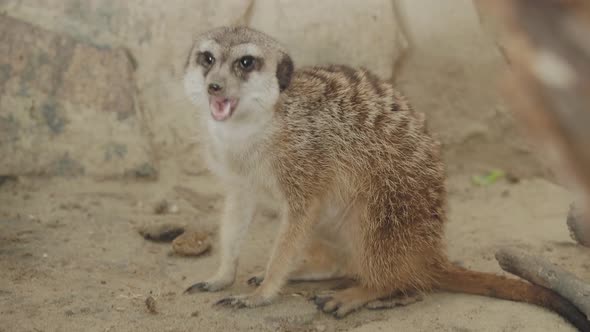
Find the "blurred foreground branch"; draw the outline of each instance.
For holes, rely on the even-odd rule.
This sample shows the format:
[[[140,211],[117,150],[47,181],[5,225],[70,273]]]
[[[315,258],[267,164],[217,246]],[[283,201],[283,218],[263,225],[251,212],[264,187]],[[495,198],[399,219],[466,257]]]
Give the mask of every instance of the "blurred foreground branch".
[[[548,147],[568,173],[573,176],[585,192],[590,193],[590,22],[590,2],[583,0],[488,0],[489,5],[496,10],[510,35],[506,50],[512,64],[511,73],[507,86],[507,92],[513,104],[513,110],[517,116],[543,146]]]
[[[575,183],[575,189],[583,193],[583,201],[575,209],[584,213],[570,214],[567,224],[574,238],[579,244],[590,245],[590,219],[587,211],[590,206],[590,37],[590,2],[583,0],[484,0],[485,4],[497,13],[497,16],[508,31],[506,54],[512,64],[510,73],[506,86],[506,91],[513,105],[514,113],[536,140],[548,153],[544,155],[545,159],[561,170]]]
[[[485,0],[485,5],[496,12],[501,24],[507,28],[509,37],[505,50],[511,64],[511,70],[506,86],[515,115],[539,143],[549,152],[546,159],[572,178],[585,197],[584,207],[590,207],[590,1],[584,0]],[[569,300],[590,318],[590,287],[571,274],[538,257],[533,257],[509,250],[502,250],[496,256],[503,269],[539,285],[553,290]],[[578,244],[590,245],[590,219],[584,209],[572,207],[568,220],[568,226]]]

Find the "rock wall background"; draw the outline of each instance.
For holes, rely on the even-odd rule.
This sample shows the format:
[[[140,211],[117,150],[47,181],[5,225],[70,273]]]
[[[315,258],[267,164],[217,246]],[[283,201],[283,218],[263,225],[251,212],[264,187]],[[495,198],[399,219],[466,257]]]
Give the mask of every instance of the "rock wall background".
[[[136,104],[136,89],[133,78],[133,66],[124,50],[98,47],[79,42],[66,35],[53,33],[7,16],[0,16],[0,29],[3,38],[0,47],[1,70],[0,85],[0,152],[3,157],[0,167],[0,174],[106,175],[136,171],[144,167],[150,168],[149,142],[141,135],[142,116]]]
[[[475,3],[468,0],[370,0],[362,3],[354,0],[172,0],[167,2],[152,0],[2,0],[0,8],[0,66],[0,175],[85,175],[111,177],[131,174],[152,177],[158,174],[187,170],[197,171],[202,167],[197,151],[195,112],[184,97],[181,83],[183,62],[194,35],[215,26],[240,23],[260,29],[281,40],[290,50],[297,65],[337,63],[368,67],[384,78],[395,80],[400,90],[407,94],[417,109],[427,113],[432,131],[443,140],[451,171],[475,171],[498,167],[526,176],[544,173],[519,134],[498,92],[498,76],[505,67],[505,62]],[[24,85],[29,85],[29,95],[22,95]],[[19,53],[27,60],[19,60]]]

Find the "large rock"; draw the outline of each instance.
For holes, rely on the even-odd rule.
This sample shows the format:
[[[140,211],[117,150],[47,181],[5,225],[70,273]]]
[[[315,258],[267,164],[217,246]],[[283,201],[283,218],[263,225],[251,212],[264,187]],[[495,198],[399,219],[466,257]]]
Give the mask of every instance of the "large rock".
[[[124,50],[93,46],[56,33],[50,32],[13,18],[0,15],[0,109],[0,175],[36,175],[40,174],[116,176],[130,172],[145,171],[152,168],[149,146],[141,131],[140,110],[137,106],[132,64]]]
[[[250,26],[265,32],[276,38],[284,44],[292,54],[296,65],[343,64],[354,66],[362,66],[372,70],[381,77],[387,79],[392,77],[395,63],[406,47],[406,40],[396,21],[391,0],[372,0],[360,2],[356,0],[255,0],[251,13]]]
[[[77,40],[100,46],[115,47],[119,45],[128,48],[137,62],[136,80],[139,92],[139,99],[145,112],[145,128],[148,132],[154,150],[159,161],[177,161],[180,155],[183,159],[196,159],[195,165],[199,164],[197,150],[192,148],[198,129],[194,113],[199,111],[190,106],[184,94],[181,82],[183,64],[195,34],[217,26],[239,23],[252,25],[276,37],[284,43],[292,53],[298,66],[325,63],[342,63],[367,67],[386,78],[391,76],[394,63],[405,43],[394,20],[394,12],[390,0],[373,0],[365,2],[360,6],[353,0],[292,1],[238,0],[178,0],[172,1],[142,0],[41,0],[33,1],[5,0],[0,2],[0,11],[58,33],[70,35]]]
[[[160,169],[176,162],[180,156],[199,160],[194,138],[198,135],[194,108],[190,104],[184,94],[182,83],[183,66],[195,35],[216,26],[232,24],[241,21],[245,12],[252,0],[179,0],[169,1],[147,0],[39,0],[33,1],[5,0],[0,2],[0,12],[5,12],[9,15],[42,27],[50,31],[70,36],[76,40],[102,48],[124,47],[129,50],[137,66],[135,77],[138,90],[138,102],[142,107],[142,127],[147,133]]]

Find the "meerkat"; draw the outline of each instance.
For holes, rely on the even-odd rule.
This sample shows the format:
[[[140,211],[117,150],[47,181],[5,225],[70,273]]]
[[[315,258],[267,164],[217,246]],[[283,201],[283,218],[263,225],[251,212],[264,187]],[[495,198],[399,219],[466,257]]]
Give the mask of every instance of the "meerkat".
[[[261,283],[251,294],[223,298],[217,304],[232,307],[254,307],[271,304],[288,280],[317,280],[341,277],[353,278],[355,286],[313,299],[320,310],[341,318],[373,301],[397,294],[413,294],[437,290],[481,295],[535,304],[555,311],[582,330],[590,331],[590,323],[576,307],[550,290],[515,279],[467,270],[452,264],[447,257],[443,242],[446,208],[445,172],[440,145],[428,132],[423,114],[413,110],[402,94],[368,70],[336,65],[295,69],[290,55],[282,45],[266,34],[246,27],[221,27],[197,36],[185,66],[184,86],[186,94],[200,114],[204,156],[210,169],[220,180],[227,192],[220,227],[220,265],[213,277],[189,287],[185,292],[218,291],[234,284],[241,244],[256,210],[257,200],[273,198],[279,208],[280,228]]]

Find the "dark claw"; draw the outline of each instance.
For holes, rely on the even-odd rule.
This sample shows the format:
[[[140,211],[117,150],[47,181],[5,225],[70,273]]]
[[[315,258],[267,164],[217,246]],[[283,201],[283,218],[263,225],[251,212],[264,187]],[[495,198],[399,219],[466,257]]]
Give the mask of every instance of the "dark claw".
[[[325,307],[327,303],[333,300],[333,296],[325,296],[321,297],[317,296],[319,297],[315,297],[314,301],[320,311],[322,311],[326,313],[335,313],[339,308],[341,304],[342,303],[338,303],[335,307],[328,310]]]
[[[208,288],[208,284],[205,282],[198,282],[200,283],[196,283],[189,287],[184,291],[184,294],[192,294],[197,292],[206,291]]]
[[[260,286],[264,279],[265,278],[255,276],[247,280],[248,285],[252,286],[256,286],[256,287]]]
[[[333,298],[329,296],[324,297],[316,296],[311,299],[313,300],[315,304],[319,305],[323,305],[327,302]]]
[[[340,315],[336,309],[333,313],[333,317],[338,320],[344,319],[343,318],[347,315]]]
[[[239,299],[231,297],[227,297],[229,298],[224,298],[216,302],[214,305],[218,306],[233,307],[239,309],[246,308],[247,306],[244,302]]]
[[[234,300],[234,298],[228,297],[229,298],[224,298],[216,302],[214,305],[219,306],[227,306],[232,304]]]
[[[322,306],[322,311],[326,313],[330,313],[334,314],[335,317],[336,313],[340,306],[340,304],[336,305],[333,309],[329,310],[325,310],[324,308],[325,308],[323,304]]]
[[[325,304],[333,298],[329,296],[324,297],[316,296],[315,295],[312,299],[315,304],[317,305],[318,309],[322,310],[323,311]]]

